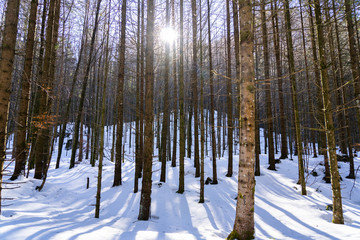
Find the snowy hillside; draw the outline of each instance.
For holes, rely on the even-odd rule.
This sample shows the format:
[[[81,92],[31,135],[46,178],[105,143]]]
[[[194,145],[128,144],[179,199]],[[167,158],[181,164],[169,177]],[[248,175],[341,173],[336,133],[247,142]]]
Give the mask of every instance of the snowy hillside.
[[[30,172],[30,178],[18,179],[17,189],[5,190],[3,197],[14,199],[4,201],[0,223],[0,240],[33,239],[55,239],[59,240],[70,239],[98,240],[117,239],[129,240],[134,239],[144,240],[157,239],[186,240],[199,239],[210,240],[225,239],[232,229],[234,221],[237,190],[237,166],[235,169],[234,176],[230,178],[225,177],[227,169],[227,156],[218,160],[219,185],[205,185],[205,204],[199,204],[199,178],[194,177],[193,159],[186,159],[185,168],[185,194],[176,194],[178,187],[178,167],[172,168],[168,162],[166,183],[160,183],[160,164],[155,157],[153,167],[153,180],[151,213],[152,217],[150,221],[138,221],[140,191],[133,194],[134,174],[134,162],[132,149],[126,147],[127,153],[123,169],[123,186],[112,188],[114,163],[106,159],[103,171],[103,182],[100,219],[94,219],[97,168],[92,168],[86,160],[69,171],[69,162],[70,152],[64,151],[60,169],[55,170],[53,161],[48,174],[48,178],[43,190],[39,193],[35,188],[41,182],[32,178],[34,174]],[[314,169],[320,175],[316,177],[306,173],[308,196],[301,196],[300,188],[297,184],[297,160],[284,160],[278,165],[276,172],[267,170],[267,155],[261,155],[261,176],[256,177],[256,200],[255,207],[256,239],[360,239],[360,173],[357,171],[357,181],[346,179],[349,170],[348,163],[339,163],[342,179],[342,190],[345,225],[331,224],[332,212],[326,210],[326,206],[331,203],[331,185],[322,181],[323,173],[322,158],[308,159],[308,173]],[[205,160],[205,178],[212,177],[212,163],[208,156]],[[360,158],[355,159],[355,170],[360,165]],[[86,189],[87,178],[90,178],[90,188]],[[235,156],[235,167],[239,157]],[[112,141],[107,142],[109,148]],[[57,156],[53,153],[53,160]]]

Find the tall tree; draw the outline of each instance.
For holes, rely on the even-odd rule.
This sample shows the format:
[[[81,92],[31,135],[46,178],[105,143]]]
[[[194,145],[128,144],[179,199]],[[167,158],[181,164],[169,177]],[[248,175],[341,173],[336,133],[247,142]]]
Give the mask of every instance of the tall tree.
[[[183,0],[180,0],[180,37],[179,68],[179,97],[180,119],[180,147],[179,170],[179,187],[177,193],[183,194],[185,188],[184,183],[184,169],[185,147],[185,129],[184,94],[184,38],[184,11],[184,5]]]
[[[5,26],[4,26],[0,57],[0,123],[0,200],[1,198],[1,194],[4,162],[6,157],[6,140],[7,134],[8,112],[8,106],[10,98],[10,89],[12,77],[13,68],[15,52],[15,48],[17,33],[17,28],[19,16],[19,10],[20,0],[7,0],[7,7],[5,17]],[[1,212],[1,202],[0,204],[0,214]]]
[[[227,130],[228,130],[227,134],[228,150],[228,170],[226,176],[228,177],[232,177],[233,171],[233,121],[232,100],[233,96],[232,95],[232,85],[231,62],[231,31],[230,2],[229,0],[226,0],[226,15],[227,37],[227,78],[226,82],[227,102]]]
[[[270,62],[268,46],[268,37],[266,19],[266,13],[265,4],[266,6],[265,0],[262,0],[261,5],[261,10],[262,32],[262,41],[264,56],[264,67],[265,87],[266,111],[267,121],[267,125],[268,147],[268,158],[270,166],[267,168],[270,170],[276,170],[275,167],[274,145],[273,128],[272,104],[271,95],[271,90],[270,71]]]
[[[95,58],[94,50],[95,46],[95,41],[98,27],[100,10],[101,2],[103,0],[98,0],[97,2],[95,18],[94,27],[92,34],[89,52],[89,56],[88,61],[84,75],[81,92],[79,105],[78,112],[75,123],[73,140],[71,157],[70,162],[70,167],[68,168],[73,168],[75,165],[75,157],[78,144],[79,140],[79,134],[80,122],[82,115],[83,108],[85,99],[86,90],[91,68],[93,61]]]
[[[116,151],[115,162],[114,177],[113,186],[118,186],[122,184],[122,172],[121,168],[122,148],[123,128],[124,118],[123,120],[124,108],[124,93],[125,71],[125,58],[126,36],[126,16],[127,0],[122,0],[121,19],[121,34],[120,39],[119,58],[119,62],[118,85],[117,93],[118,109],[117,124],[116,143]]]
[[[58,32],[61,1],[59,0],[51,0],[49,6],[48,20],[47,25],[44,63],[41,76],[40,85],[41,89],[39,92],[39,98],[38,115],[36,120],[39,129],[37,133],[37,138],[35,144],[35,159],[36,161],[34,178],[42,179],[46,173],[47,165],[51,155],[50,148],[52,141],[52,134],[54,121],[53,102],[55,78],[55,68]]]
[[[289,1],[285,0],[284,3],[285,18],[286,36],[289,69],[291,86],[291,91],[295,124],[295,134],[297,146],[298,160],[299,182],[301,186],[302,195],[306,195],[306,190],[304,172],[304,167],[302,155],[303,154],[303,150],[301,136],[300,121],[298,107],[297,91],[297,87],[295,71],[295,67],[293,47],[292,33],[291,24],[290,10],[289,5]]]
[[[139,212],[138,220],[148,220],[150,216],[151,197],[152,177],[152,158],[154,138],[153,133],[153,125],[154,115],[153,111],[154,81],[154,40],[155,4],[155,0],[147,0],[147,18],[146,41],[146,62],[145,85],[146,89],[145,98],[145,102],[146,106],[145,111],[145,132],[144,136],[145,138],[143,170],[143,174],[141,196]]]
[[[209,73],[210,79],[209,83],[210,87],[210,117],[211,133],[212,149],[213,175],[212,184],[218,184],[217,175],[216,154],[216,144],[215,127],[214,104],[215,106],[214,99],[214,80],[213,82],[214,76],[212,62],[212,52],[211,27],[211,23],[210,2],[211,1],[207,0],[207,4],[208,30],[208,43],[209,47],[208,51],[209,59]],[[218,117],[219,119],[219,115],[218,113]]]
[[[164,108],[163,113],[161,139],[160,157],[161,165],[161,170],[160,181],[165,183],[166,179],[166,160],[167,142],[171,140],[167,138],[169,130],[169,126],[168,125],[170,120],[169,111],[169,76],[170,76],[169,72],[170,64],[170,42],[166,40],[165,47],[165,59],[164,82],[164,95],[163,102]],[[166,0],[166,28],[169,28],[170,24],[170,11],[169,0]]]
[[[100,208],[101,190],[102,172],[104,153],[104,137],[106,108],[106,91],[109,72],[109,36],[110,32],[111,6],[111,0],[110,0],[108,4],[109,4],[108,9],[108,17],[107,26],[105,34],[106,34],[105,55],[105,73],[103,83],[102,99],[101,114],[101,122],[100,145],[100,152],[98,168],[97,190],[96,199],[95,218],[99,218],[100,214]],[[126,0],[122,0],[124,1],[126,6]]]
[[[16,151],[15,155],[16,157],[15,168],[12,176],[9,180],[16,180],[21,174],[25,172],[25,168],[28,149],[26,139],[27,128],[28,126],[27,122],[28,112],[30,93],[30,85],[32,74],[33,57],[34,47],[34,41],[36,24],[37,14],[38,0],[32,0],[31,3],[27,36],[26,42],[24,68],[21,79],[22,86],[21,91],[21,95],[19,111],[18,123],[15,140],[16,139],[15,147]]]
[[[196,0],[192,0],[191,2],[192,16],[192,31],[193,35],[192,37],[193,41],[192,43],[193,51],[192,58],[193,56],[192,63],[192,68],[191,75],[192,81],[193,99],[194,121],[194,128],[192,134],[194,134],[194,164],[196,169],[195,176],[196,177],[200,177],[200,173],[199,150],[199,146],[198,127],[199,123],[198,116],[198,86],[197,73],[198,69],[197,58],[197,48],[198,50],[197,41],[197,17]]]
[[[174,118],[173,135],[173,143],[172,162],[171,166],[176,168],[176,161],[177,141],[177,137],[178,129],[177,131],[178,125],[178,92],[177,71],[177,64],[176,45],[176,41],[173,41],[172,65],[173,69],[173,83],[174,87],[173,92],[173,99],[174,113],[173,120]],[[175,28],[175,0],[171,0],[172,20],[172,27]]]
[[[324,117],[324,123],[327,142],[330,166],[331,179],[331,183],[333,196],[333,218],[332,222],[338,224],[344,224],[344,220],[343,216],[340,183],[340,176],[338,171],[338,167],[336,155],[336,147],[334,129],[329,91],[328,75],[327,70],[327,65],[325,47],[325,40],[323,30],[322,18],[321,14],[320,1],[318,0],[314,0],[315,11],[315,15],[317,31],[318,48],[320,60],[321,80],[321,85],[323,105]]]
[[[280,36],[279,27],[278,14],[277,1],[274,1],[274,7],[271,3],[272,11],[272,21],[274,36],[273,38],[275,51],[276,69],[277,78],[277,83],[279,103],[280,124],[281,144],[281,154],[280,159],[286,159],[288,154],[287,140],[286,123],[284,107],[283,85],[282,72],[281,54],[280,47]]]
[[[240,132],[239,145],[240,143],[239,164],[238,187],[238,196],[237,200],[235,221],[233,230],[228,237],[227,240],[240,239],[250,239],[254,238],[254,205],[255,183],[254,171],[255,153],[255,95],[254,62],[253,53],[254,39],[252,23],[252,0],[239,0],[239,10],[241,13],[240,30],[241,28],[240,36],[241,68],[240,91],[240,117],[239,115]]]

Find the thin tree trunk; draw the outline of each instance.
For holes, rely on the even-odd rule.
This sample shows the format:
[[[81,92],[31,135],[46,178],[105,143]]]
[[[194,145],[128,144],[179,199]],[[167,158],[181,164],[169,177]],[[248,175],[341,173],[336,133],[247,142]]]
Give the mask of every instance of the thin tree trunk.
[[[183,39],[184,31],[184,11],[183,0],[180,0],[180,17],[179,15],[180,21],[180,46],[179,59],[180,57],[179,66],[179,96],[180,118],[180,147],[179,170],[179,187],[177,193],[181,193],[180,194],[184,193],[185,186],[184,181],[184,169],[185,147],[185,129],[184,96],[184,43]]]
[[[212,183],[210,184],[218,184],[217,176],[216,155],[216,141],[215,130],[214,109],[214,84],[213,79],[214,77],[212,63],[212,55],[211,38],[210,23],[211,19],[210,8],[210,4],[209,0],[207,0],[207,4],[208,10],[207,8],[208,18],[208,31],[209,57],[209,70],[210,82],[209,80],[210,88],[210,115],[211,135],[212,147],[213,175]]]
[[[100,214],[100,208],[101,190],[102,172],[104,153],[104,133],[106,106],[106,94],[107,82],[109,71],[109,45],[110,23],[111,15],[110,17],[111,9],[111,0],[109,1],[108,20],[107,24],[106,41],[106,45],[105,49],[106,53],[105,60],[105,73],[103,86],[102,99],[101,116],[101,120],[100,147],[100,154],[98,168],[98,176],[96,200],[95,214],[95,218],[99,218]],[[122,1],[126,2],[126,0]]]
[[[277,78],[278,78],[277,82],[279,102],[280,123],[281,145],[281,154],[280,159],[286,159],[288,154],[287,139],[285,116],[284,105],[283,89],[282,68],[281,60],[280,43],[279,29],[278,16],[278,10],[276,1],[274,1],[274,9],[272,9],[273,14],[272,21],[274,36],[274,44],[275,52],[276,66]],[[273,6],[271,3],[271,7],[273,8]]]
[[[197,60],[197,48],[198,50],[197,43],[197,17],[196,0],[192,0],[191,2],[192,14],[192,23],[193,43],[192,41],[193,49],[192,70],[191,74],[193,93],[193,99],[194,121],[194,127],[193,131],[194,137],[194,164],[196,169],[195,173],[195,177],[200,177],[200,171],[199,152],[198,125],[199,127],[198,112],[198,86],[197,73],[198,69]]]
[[[98,0],[97,3],[95,20],[94,27],[91,40],[89,57],[88,63],[86,69],[82,87],[78,112],[76,119],[74,131],[74,134],[72,148],[72,152],[70,162],[70,167],[68,168],[73,168],[75,165],[75,157],[79,139],[79,131],[81,116],[83,108],[85,97],[87,85],[88,80],[92,63],[95,58],[94,55],[94,48],[96,35],[98,27],[98,21],[100,9],[101,1],[103,0]]]
[[[171,166],[176,168],[176,155],[177,145],[177,141],[178,113],[178,92],[177,71],[177,63],[176,58],[177,60],[176,51],[176,43],[174,40],[173,45],[173,54],[172,58],[173,76],[173,82],[174,86],[173,93],[174,123],[173,128],[173,141],[172,158],[172,162]],[[172,18],[172,26],[174,29],[175,25],[175,0],[171,0]]]
[[[169,127],[168,125],[170,120],[169,111],[169,78],[170,74],[169,73],[170,51],[170,42],[166,42],[165,45],[165,62],[164,85],[164,95],[163,102],[164,106],[162,123],[161,142],[160,153],[161,169],[160,182],[166,182],[166,160],[167,146],[167,142],[171,140],[166,137],[168,137]],[[169,0],[166,0],[166,27],[169,27],[170,21],[170,15]]]
[[[331,182],[333,197],[333,218],[332,222],[338,224],[344,224],[344,220],[343,216],[341,195],[340,182],[340,176],[338,171],[338,167],[336,155],[336,145],[335,141],[334,128],[329,92],[329,87],[327,71],[327,64],[325,54],[325,41],[323,33],[323,27],[321,17],[320,0],[314,0],[315,9],[315,13],[317,32],[319,51],[320,62],[321,78],[321,85],[323,105],[325,129],[327,141],[328,151],[330,164]]]
[[[233,171],[233,121],[232,117],[233,113],[232,108],[232,85],[231,62],[231,33],[230,4],[230,0],[226,0],[226,9],[227,15],[226,19],[227,27],[227,80],[226,84],[227,100],[227,127],[228,133],[227,131],[228,157],[228,168],[226,176],[228,177],[232,177]]]
[[[125,64],[126,32],[126,16],[127,0],[123,0],[121,10],[121,33],[120,42],[119,57],[118,90],[117,92],[118,108],[117,131],[116,136],[116,148],[115,163],[114,176],[113,187],[118,186],[122,184],[122,172],[121,165],[122,149],[123,125],[124,121],[123,119],[124,103],[123,105],[124,97],[124,92],[125,70]]]
[[[154,70],[153,66],[154,56],[154,26],[155,4],[155,0],[147,0],[147,18],[146,41],[146,87],[146,92],[145,101],[146,105],[145,112],[145,137],[143,175],[142,185],[141,196],[138,220],[148,220],[150,216],[151,197],[152,177],[152,164],[153,142],[153,123],[154,115],[153,111],[154,85]]]
[[[200,22],[199,20],[200,26],[199,25],[200,37],[199,35],[200,42],[199,40],[200,47],[199,45],[200,51],[200,63],[199,61],[200,67],[200,120],[200,140],[201,144],[200,161],[200,196],[199,203],[204,203],[205,201],[204,196],[204,192],[205,188],[204,184],[205,172],[204,174],[205,143],[205,132],[204,111],[204,78],[202,73],[203,67],[203,55],[202,34],[202,1],[200,0],[199,3],[199,10],[200,8],[199,14]]]
[[[292,36],[290,15],[289,0],[284,0],[285,8],[285,16],[286,34],[288,57],[289,71],[290,73],[291,89],[294,114],[295,124],[295,133],[298,157],[299,178],[299,182],[301,185],[301,189],[302,195],[306,195],[306,189],[304,173],[304,167],[302,155],[303,153],[301,135],[300,123],[298,107],[297,92],[297,85],[296,81],[294,57]]]
[[[269,147],[268,154],[269,165],[268,170],[276,170],[275,165],[274,147],[273,124],[272,106],[271,91],[271,81],[269,81],[270,77],[270,59],[268,47],[268,41],[267,30],[266,19],[265,4],[265,0],[262,0],[261,7],[262,34],[262,40],[264,56],[264,69],[265,85],[266,83],[265,89],[266,109],[267,123],[268,149]]]

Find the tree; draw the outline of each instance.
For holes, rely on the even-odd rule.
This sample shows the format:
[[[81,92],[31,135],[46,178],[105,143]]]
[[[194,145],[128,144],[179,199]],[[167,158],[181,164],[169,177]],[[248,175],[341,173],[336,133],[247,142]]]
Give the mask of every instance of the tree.
[[[217,176],[216,155],[216,146],[215,129],[214,104],[215,106],[214,99],[214,81],[213,83],[214,76],[212,62],[212,54],[211,27],[210,20],[211,22],[210,6],[210,2],[211,1],[207,0],[208,30],[208,42],[209,48],[208,52],[209,58],[209,72],[210,80],[209,78],[210,90],[210,122],[211,128],[212,154],[213,178],[211,184],[218,184]]]
[[[197,17],[196,0],[192,0],[191,2],[192,16],[192,26],[193,40],[192,44],[193,48],[192,57],[193,57],[192,62],[191,76],[192,80],[193,99],[194,121],[194,132],[193,130],[194,138],[194,164],[196,169],[195,173],[195,177],[200,177],[200,173],[199,150],[199,146],[198,127],[199,123],[198,116],[198,86],[197,73],[198,69],[197,60],[197,48],[198,50],[197,41]]]
[[[99,218],[100,212],[101,187],[102,176],[102,172],[104,153],[104,128],[105,124],[106,102],[106,93],[107,83],[109,72],[109,36],[110,32],[111,6],[111,0],[109,2],[108,19],[106,33],[105,59],[105,73],[103,85],[102,99],[101,114],[101,122],[100,145],[100,154],[98,168],[98,176],[96,200],[95,217],[95,218]],[[123,0],[123,3],[126,7],[126,0]]]
[[[146,90],[145,95],[145,102],[146,106],[145,111],[145,132],[144,136],[145,138],[144,151],[143,174],[141,196],[139,212],[138,220],[148,220],[150,216],[151,197],[152,177],[152,158],[154,138],[153,134],[153,125],[154,115],[153,110],[154,72],[153,64],[154,60],[154,26],[155,4],[155,0],[147,0],[147,18],[146,41],[146,61],[145,86]]]
[[[77,147],[79,140],[79,134],[80,122],[82,115],[83,108],[85,99],[86,90],[92,64],[95,57],[94,55],[95,41],[96,36],[98,27],[99,20],[99,16],[101,1],[103,0],[98,0],[97,2],[95,19],[94,28],[92,34],[89,52],[89,56],[82,85],[81,93],[78,112],[75,123],[73,140],[71,157],[70,162],[70,169],[74,167],[75,165],[75,158]]]
[[[184,40],[183,42],[184,34],[184,25],[183,27],[184,21],[184,11],[183,0],[180,0],[180,35],[179,66],[179,97],[180,119],[180,147],[179,170],[179,187],[177,193],[183,194],[185,186],[184,185],[184,169],[185,147],[185,129],[184,94]]]
[[[232,177],[233,171],[233,125],[232,96],[232,90],[231,57],[231,30],[230,5],[230,1],[228,0],[226,2],[226,14],[227,36],[227,78],[226,82],[227,102],[227,124],[228,134],[227,138],[228,148],[228,170],[226,176],[228,177]]]
[[[266,19],[265,5],[266,5],[264,0],[262,0],[261,7],[262,34],[262,40],[264,55],[264,73],[266,88],[265,86],[266,104],[267,127],[268,143],[268,157],[270,166],[267,168],[270,170],[275,170],[274,142],[273,133],[273,120],[272,111],[271,104],[272,106],[271,93],[271,81],[269,81],[270,75],[270,63],[268,47],[268,39]]]
[[[162,126],[161,141],[160,155],[161,167],[161,172],[160,181],[165,183],[166,179],[166,158],[167,142],[171,140],[167,138],[169,131],[169,127],[168,125],[170,120],[169,111],[169,79],[170,73],[169,75],[170,61],[170,42],[167,41],[165,44],[165,59],[164,82],[164,95],[163,102],[164,106]],[[170,11],[169,0],[166,0],[166,27],[168,28],[170,24]]]
[[[125,59],[126,37],[126,5],[127,1],[126,0],[122,2],[121,19],[121,35],[120,39],[119,60],[119,67],[118,80],[119,80],[117,93],[118,109],[117,123],[116,144],[115,169],[114,170],[114,178],[113,187],[118,186],[122,184],[121,162],[122,154],[122,147],[123,127],[124,119],[123,121],[124,107],[124,92],[125,70]]]
[[[26,157],[27,159],[28,148],[26,140],[26,136],[28,124],[27,122],[30,93],[30,85],[32,73],[35,31],[37,15],[38,0],[32,0],[31,3],[27,36],[25,54],[24,68],[21,80],[22,85],[21,92],[20,106],[19,111],[18,126],[16,134],[16,142],[15,146],[16,152],[15,156],[16,156],[15,168],[12,176],[9,180],[15,180],[23,173],[25,173]]]
[[[291,28],[290,11],[289,4],[289,0],[284,0],[285,8],[285,16],[286,36],[288,59],[290,77],[291,85],[291,91],[293,106],[295,125],[295,131],[297,147],[298,158],[299,184],[301,184],[302,191],[302,195],[306,195],[306,190],[304,172],[304,166],[302,157],[303,151],[300,128],[300,121],[298,107],[297,91],[295,70],[292,35]]]
[[[321,12],[320,4],[320,0],[314,0],[315,12],[316,25],[317,29],[317,33],[319,52],[320,61],[321,79],[321,87],[323,104],[324,118],[324,123],[327,142],[329,158],[330,165],[331,181],[332,190],[333,196],[333,218],[332,222],[338,224],[344,224],[344,220],[343,216],[340,183],[340,176],[338,171],[338,167],[336,155],[336,147],[334,130],[334,126],[332,116],[332,112],[330,103],[329,88],[327,68],[327,63],[325,54],[325,39],[323,33],[323,28]]]
[[[17,33],[17,27],[19,16],[19,10],[20,0],[8,0],[7,7],[5,17],[5,24],[1,48],[0,65],[0,96],[1,94],[0,103],[0,214],[1,212],[1,194],[3,174],[3,169],[6,156],[6,138],[7,134],[8,112],[8,106],[10,98],[10,88],[12,77],[13,67],[15,52],[15,48]]]
[[[233,230],[228,237],[227,240],[240,239],[250,239],[254,238],[254,205],[255,183],[254,171],[255,153],[255,92],[253,46],[253,42],[254,38],[252,24],[252,5],[251,0],[239,0],[239,11],[241,12],[240,31],[241,72],[240,87],[240,114],[239,118],[240,136],[239,143],[241,149],[239,155],[238,194],[235,221]]]

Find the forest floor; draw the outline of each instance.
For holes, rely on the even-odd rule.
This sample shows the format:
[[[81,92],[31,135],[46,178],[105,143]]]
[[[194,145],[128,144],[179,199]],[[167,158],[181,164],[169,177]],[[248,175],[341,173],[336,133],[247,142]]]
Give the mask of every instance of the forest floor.
[[[153,165],[151,217],[150,221],[138,221],[141,184],[138,193],[133,194],[134,178],[134,164],[133,151],[127,144],[125,159],[122,167],[123,175],[123,185],[112,188],[114,163],[108,160],[110,155],[107,150],[103,171],[100,219],[94,218],[96,188],[98,167],[91,167],[88,161],[84,161],[69,171],[69,158],[71,151],[64,150],[60,168],[55,170],[56,148],[44,188],[40,193],[34,188],[42,183],[34,178],[31,170],[30,177],[18,179],[18,184],[6,185],[17,189],[3,189],[3,197],[13,199],[3,201],[2,213],[0,217],[0,240],[34,239],[43,240],[54,239],[58,240],[73,239],[95,240],[120,239],[126,240],[137,239],[141,240],[164,239],[174,240],[225,239],[232,229],[234,221],[237,191],[238,156],[234,156],[234,177],[225,177],[227,170],[227,155],[217,160],[219,185],[205,185],[205,204],[198,204],[200,187],[199,178],[195,178],[195,172],[192,159],[186,159],[185,168],[185,194],[177,194],[179,167],[172,168],[168,161],[166,183],[160,183],[160,164],[155,157]],[[316,158],[306,157],[306,167],[309,173],[314,169],[318,174],[317,178],[306,172],[308,196],[300,195],[300,186],[296,184],[298,175],[297,158],[283,160],[277,166],[277,171],[267,170],[267,155],[261,154],[261,176],[256,177],[255,226],[256,239],[360,239],[360,173],[356,171],[357,181],[344,178],[349,174],[349,163],[339,162],[339,170],[343,180],[341,184],[345,225],[331,224],[332,212],[325,209],[332,202],[331,193],[331,185],[323,182],[323,175],[322,157]],[[205,178],[212,177],[212,161],[206,156],[205,163]],[[355,158],[355,170],[359,168],[360,158]],[[86,189],[87,178],[90,178],[90,188]],[[13,163],[7,170],[12,171]],[[107,139],[108,147],[112,139]]]

